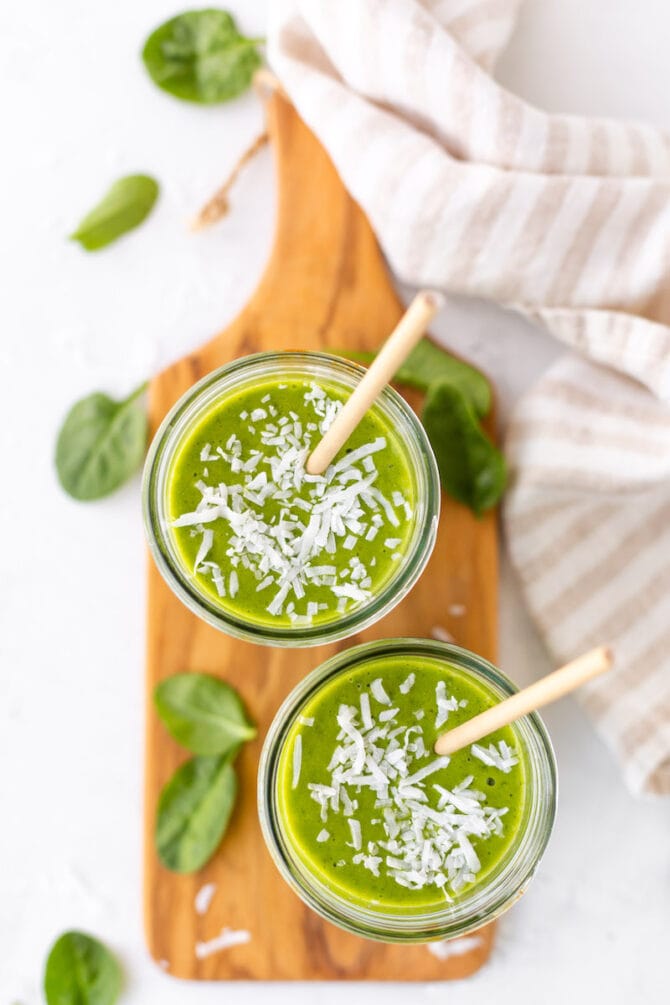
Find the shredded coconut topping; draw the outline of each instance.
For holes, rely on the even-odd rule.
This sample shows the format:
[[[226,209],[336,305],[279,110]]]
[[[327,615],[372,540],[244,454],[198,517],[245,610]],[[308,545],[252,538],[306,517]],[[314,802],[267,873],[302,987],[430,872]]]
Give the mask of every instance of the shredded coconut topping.
[[[402,694],[408,694],[411,690],[414,685],[416,677],[414,673],[410,673],[406,679],[399,685],[399,689]]]
[[[330,815],[345,816],[350,833],[351,862],[377,875],[389,875],[400,885],[416,891],[430,885],[439,888],[447,900],[474,881],[482,866],[472,840],[481,841],[503,833],[502,818],[509,810],[488,805],[485,794],[472,788],[473,778],[471,774],[450,790],[439,784],[433,776],[449,765],[449,757],[434,757],[424,741],[423,727],[417,723],[409,727],[397,724],[398,708],[394,707],[380,677],[361,693],[359,707],[341,704],[337,714],[339,730],[328,768],[330,784],[307,783],[310,795],[319,805],[321,822],[326,823]],[[507,772],[519,761],[513,749],[502,740],[497,746],[481,747],[475,743],[471,752],[490,767]],[[436,687],[437,725],[445,722],[449,713],[464,705],[453,696],[447,695],[444,681]],[[371,833],[355,814],[360,793],[371,789],[378,816],[370,822]],[[398,689],[405,695],[415,682],[411,673]],[[331,833],[323,828],[316,837],[318,842],[326,841]]]
[[[441,728],[447,721],[450,712],[456,710],[459,706],[458,700],[452,696],[447,699],[446,690],[446,685],[444,681],[439,681],[436,687],[437,716],[435,722],[436,729]]]
[[[485,747],[475,743],[471,747],[471,753],[488,766],[497,768],[507,774],[514,765],[518,764],[518,758],[515,754],[514,750],[502,739],[497,746],[492,743]]]
[[[233,432],[224,445],[208,443],[201,450],[199,459],[209,465],[195,485],[202,496],[194,511],[181,514],[173,522],[173,527],[190,527],[192,535],[201,537],[193,572],[210,576],[219,596],[234,598],[240,589],[241,576],[254,576],[259,594],[268,591],[267,611],[274,617],[287,616],[294,625],[310,624],[319,611],[327,610],[342,613],[372,597],[372,576],[356,554],[341,571],[329,560],[339,548],[354,552],[359,540],[372,540],[377,533],[405,526],[412,514],[401,492],[394,491],[390,500],[375,485],[378,475],[376,459],[388,448],[384,435],[345,454],[322,475],[307,475],[304,466],[313,444],[325,433],[342,407],[342,402],[330,398],[321,386],[311,382],[303,397],[314,416],[314,422],[302,422],[295,411],[277,418],[278,411],[268,393],[261,399],[263,406],[239,413],[239,423],[252,422],[246,429],[258,440],[258,447],[245,452],[240,438]],[[208,560],[214,541],[213,523],[223,521],[229,533],[226,554],[232,570],[225,578],[219,563]],[[308,586],[326,587],[332,595],[332,604],[303,601]],[[401,536],[385,538],[388,548],[402,544]],[[273,504],[274,515],[268,518],[266,504]],[[394,560],[402,559],[402,552],[393,552]],[[204,480],[211,469],[213,484]]]

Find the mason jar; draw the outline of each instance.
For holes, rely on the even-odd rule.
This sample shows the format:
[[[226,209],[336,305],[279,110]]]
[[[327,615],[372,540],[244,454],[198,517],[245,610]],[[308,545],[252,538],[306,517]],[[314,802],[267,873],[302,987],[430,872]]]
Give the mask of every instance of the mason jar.
[[[145,467],[143,483],[143,512],[147,538],[154,560],[170,588],[191,611],[216,628],[232,636],[262,644],[290,647],[314,646],[351,636],[385,616],[410,590],[426,566],[435,542],[440,503],[439,476],[433,452],[421,423],[407,403],[392,387],[385,388],[372,407],[403,457],[411,480],[414,505],[408,537],[390,575],[371,596],[348,609],[312,624],[273,624],[270,618],[252,616],[250,612],[238,609],[205,589],[177,546],[170,510],[169,492],[178,452],[218,402],[268,381],[297,378],[312,381],[348,394],[356,387],[365,371],[359,365],[334,356],[315,352],[267,352],[241,358],[207,375],[186,392],[165,417],[152,442]]]
[[[484,926],[506,911],[526,890],[546,848],[554,823],[557,795],[557,774],[553,750],[546,729],[535,712],[518,720],[511,727],[524,772],[522,809],[516,830],[501,859],[481,878],[452,899],[424,909],[382,906],[370,900],[356,900],[323,879],[292,835],[278,769],[284,748],[297,723],[304,724],[303,709],[328,685],[373,661],[391,657],[428,658],[467,676],[493,699],[503,700],[518,690],[509,679],[485,659],[455,645],[429,640],[402,638],[366,643],[336,655],[309,674],[288,696],[277,713],[267,735],[261,756],[258,780],[258,807],[263,834],[271,855],[284,880],[305,903],[325,919],[354,934],[383,942],[413,943],[456,938]]]

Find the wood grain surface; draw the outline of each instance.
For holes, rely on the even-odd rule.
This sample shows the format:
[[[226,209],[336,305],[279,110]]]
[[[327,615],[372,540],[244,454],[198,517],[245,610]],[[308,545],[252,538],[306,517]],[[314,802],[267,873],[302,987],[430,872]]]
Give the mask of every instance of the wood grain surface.
[[[442,960],[425,946],[388,946],[352,936],[327,923],[302,904],[280,878],[263,843],[256,811],[256,774],[262,739],[278,706],[295,683],[334,652],[368,639],[405,635],[429,636],[436,625],[449,631],[459,643],[495,661],[497,628],[497,557],[495,517],[491,514],[478,521],[463,507],[444,498],[436,548],[425,572],[409,596],[388,616],[363,633],[339,644],[300,650],[265,648],[232,639],[196,619],[172,594],[151,562],[148,571],[148,623],[145,835],[145,923],[149,952],[167,973],[183,978],[210,980],[318,980],[322,979],[429,980],[460,978],[472,973],[487,959],[494,927],[486,927]],[[275,154],[278,186],[278,221],[273,253],[259,286],[248,305],[226,331],[158,376],[150,388],[150,413],[153,430],[180,395],[204,374],[236,357],[261,350],[296,349],[377,348],[396,323],[403,308],[389,280],[383,259],[366,218],[344,189],[329,158],[286,100],[275,92],[267,102],[268,125]],[[157,720],[150,697],[157,682],[184,669],[218,674],[238,688],[259,727],[259,739],[245,748],[239,760],[240,795],[228,833],[213,860],[197,875],[181,876],[168,872],[158,863],[153,844],[154,816],[159,790],[186,756]],[[224,927],[249,930],[252,941],[197,959],[195,944],[215,938]],[[206,883],[217,884],[210,909],[201,917],[194,908],[195,893]]]

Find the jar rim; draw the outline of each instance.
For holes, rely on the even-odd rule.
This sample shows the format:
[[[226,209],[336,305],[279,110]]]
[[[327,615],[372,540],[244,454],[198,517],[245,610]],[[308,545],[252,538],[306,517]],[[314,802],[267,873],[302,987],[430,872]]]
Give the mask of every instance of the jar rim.
[[[151,443],[144,469],[142,491],[143,518],[149,547],[159,571],[172,590],[191,611],[214,627],[232,636],[260,644],[296,647],[313,646],[349,637],[385,616],[410,590],[423,571],[435,544],[440,506],[439,474],[431,445],[418,417],[394,388],[386,386],[376,403],[393,429],[400,429],[402,442],[415,484],[417,506],[412,537],[402,561],[374,597],[331,621],[303,626],[276,626],[247,619],[217,603],[202,590],[180,561],[167,527],[166,485],[171,463],[184,438],[218,396],[249,384],[261,376],[270,377],[285,372],[325,378],[354,388],[366,370],[357,364],[325,352],[271,351],[241,357],[206,375],[181,396],[162,421]]]
[[[558,786],[555,756],[546,727],[537,713],[532,713],[513,724],[524,744],[526,777],[525,786],[524,829],[519,840],[511,845],[501,863],[482,882],[480,888],[475,884],[462,900],[405,915],[375,910],[356,904],[330,889],[302,862],[283,829],[278,804],[278,766],[284,741],[307,701],[324,685],[336,677],[380,656],[411,655],[432,657],[470,673],[504,699],[518,690],[511,680],[489,661],[457,645],[428,639],[396,638],[365,643],[335,655],[315,669],[291,691],[276,714],[265,739],[260,761],[257,792],[260,822],[266,845],[283,878],[306,904],[327,920],[357,935],[384,942],[423,942],[457,937],[473,931],[492,921],[510,907],[525,891],[545,851],[555,820]]]

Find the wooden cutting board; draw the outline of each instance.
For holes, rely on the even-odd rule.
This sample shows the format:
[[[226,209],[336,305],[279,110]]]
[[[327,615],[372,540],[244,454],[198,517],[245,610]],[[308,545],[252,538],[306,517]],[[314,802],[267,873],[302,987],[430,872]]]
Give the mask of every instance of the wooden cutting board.
[[[255,787],[261,741],[279,704],[301,678],[333,653],[363,640],[402,635],[429,636],[436,625],[449,631],[459,643],[495,661],[497,628],[497,549],[495,516],[477,520],[465,508],[445,499],[436,547],[429,565],[411,594],[386,618],[362,634],[335,645],[299,650],[262,647],[228,638],[192,615],[172,594],[151,562],[149,567],[145,832],[145,920],[149,953],[168,973],[179,977],[206,980],[316,980],[325,979],[430,980],[461,978],[477,970],[490,954],[493,926],[448,948],[449,956],[441,959],[425,946],[388,946],[351,936],[330,925],[306,908],[280,878],[264,846],[257,817]],[[329,158],[290,104],[276,92],[267,103],[268,126],[275,154],[278,186],[278,222],[273,253],[258,289],[239,317],[212,341],[160,374],[151,384],[150,412],[153,431],[179,396],[206,373],[236,357],[261,350],[298,349],[377,348],[403,312],[370,227],[361,210],[347,194]],[[259,728],[259,740],[245,748],[239,760],[240,794],[229,831],[213,860],[198,875],[182,876],[168,872],[159,863],[153,847],[153,823],[159,790],[186,756],[155,716],[151,696],[157,682],[185,669],[219,674],[239,690]],[[195,944],[213,939],[225,928],[249,931],[251,940],[198,960]],[[197,892],[206,883],[217,884],[208,912],[199,916],[193,903]]]

